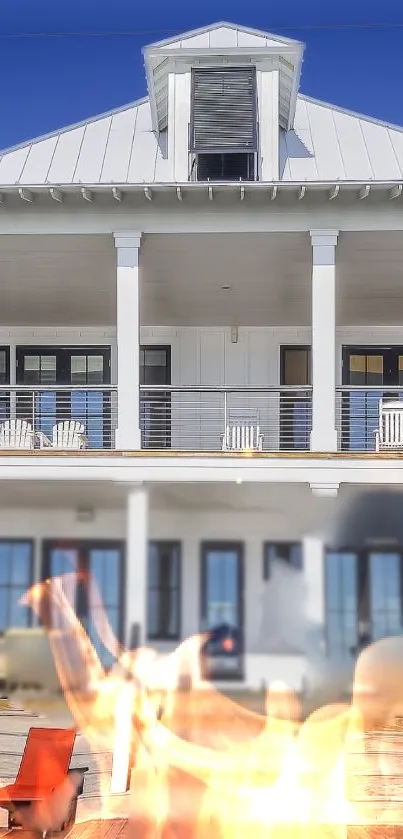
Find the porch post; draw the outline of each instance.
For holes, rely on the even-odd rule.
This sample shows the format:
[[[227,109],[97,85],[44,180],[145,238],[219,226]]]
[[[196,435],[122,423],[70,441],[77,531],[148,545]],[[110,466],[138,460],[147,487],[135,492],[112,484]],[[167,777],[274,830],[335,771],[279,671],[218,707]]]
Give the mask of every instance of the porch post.
[[[114,234],[117,257],[117,317],[118,417],[116,435],[116,447],[120,449],[141,449],[140,419],[139,340],[139,254],[141,233],[125,231]]]
[[[336,354],[335,349],[335,339],[336,317],[335,313],[336,293],[335,259],[338,231],[334,230],[310,230],[313,256],[312,285],[312,415],[311,451],[337,451],[335,375]]]
[[[141,483],[130,487],[127,502],[127,539],[126,558],[125,591],[125,628],[124,639],[126,644],[129,648],[134,642],[138,645],[143,645],[146,638],[147,599],[147,569],[148,547],[148,490]]]

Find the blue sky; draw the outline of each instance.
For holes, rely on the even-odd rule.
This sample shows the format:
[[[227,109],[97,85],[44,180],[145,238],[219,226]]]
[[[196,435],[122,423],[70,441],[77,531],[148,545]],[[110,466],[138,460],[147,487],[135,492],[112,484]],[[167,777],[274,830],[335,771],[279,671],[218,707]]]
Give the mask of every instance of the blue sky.
[[[403,52],[403,6],[401,0],[315,0],[290,0],[286,3],[258,0],[253,4],[236,0],[204,0],[203,4],[164,3],[159,0],[141,5],[132,0],[2,0],[0,22],[0,147],[4,148],[121,105],[145,95],[146,91],[141,52],[142,45],[223,19],[275,32],[302,40],[307,44],[301,87],[306,94],[395,123],[403,125],[403,98],[401,92],[401,64]],[[137,35],[106,34],[135,31]]]

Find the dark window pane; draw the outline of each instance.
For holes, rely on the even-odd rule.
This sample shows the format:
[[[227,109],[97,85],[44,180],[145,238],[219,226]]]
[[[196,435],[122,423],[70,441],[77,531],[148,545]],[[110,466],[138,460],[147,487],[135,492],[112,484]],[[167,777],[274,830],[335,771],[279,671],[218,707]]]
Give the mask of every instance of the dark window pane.
[[[87,357],[84,355],[72,355],[71,358],[71,384],[77,386],[83,385],[87,384]]]
[[[180,575],[180,558],[178,545],[154,542],[149,544],[148,563],[148,637],[175,638],[179,636],[179,613],[180,593],[179,589]]]

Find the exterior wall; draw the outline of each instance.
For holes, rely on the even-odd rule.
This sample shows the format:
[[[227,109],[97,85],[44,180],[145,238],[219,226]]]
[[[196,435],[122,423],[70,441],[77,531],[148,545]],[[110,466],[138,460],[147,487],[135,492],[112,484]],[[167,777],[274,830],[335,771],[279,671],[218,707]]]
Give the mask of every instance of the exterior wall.
[[[200,567],[201,545],[202,541],[240,541],[244,546],[245,580],[244,607],[245,657],[245,680],[249,687],[259,688],[264,680],[283,679],[297,689],[301,689],[307,668],[301,639],[300,622],[296,617],[305,601],[306,574],[277,564],[268,583],[263,580],[263,543],[268,540],[290,540],[302,538],[299,525],[290,526],[287,515],[236,511],[223,513],[155,510],[151,506],[149,524],[149,539],[180,540],[182,548],[181,610],[181,639],[200,632]],[[0,539],[27,538],[34,540],[34,581],[41,577],[42,540],[50,539],[83,540],[88,539],[100,540],[126,539],[126,514],[124,510],[96,510],[93,521],[85,523],[78,522],[75,509],[68,509],[47,511],[42,509],[7,509],[0,512]],[[279,637],[296,650],[301,650],[301,655],[286,654],[277,646]],[[305,555],[305,566],[317,593],[316,572],[314,567],[309,570],[309,556]],[[154,646],[161,652],[171,651],[176,644],[160,642]]]

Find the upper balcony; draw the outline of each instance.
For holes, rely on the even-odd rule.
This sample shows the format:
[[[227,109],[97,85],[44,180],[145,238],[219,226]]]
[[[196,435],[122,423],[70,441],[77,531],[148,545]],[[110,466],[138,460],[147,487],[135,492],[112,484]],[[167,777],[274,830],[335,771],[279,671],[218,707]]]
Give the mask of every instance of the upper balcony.
[[[403,342],[399,341],[403,304],[399,275],[403,246],[400,233],[384,232],[370,234],[342,233],[336,248],[336,261],[322,283],[320,270],[315,276],[315,258],[309,232],[282,234],[150,234],[142,238],[141,245],[115,245],[112,236],[3,236],[0,244],[0,422],[28,422],[31,448],[44,450],[55,446],[55,427],[68,419],[79,423],[80,446],[94,450],[137,450],[199,452],[223,452],[227,429],[255,429],[263,452],[353,451],[374,452],[380,398],[403,396]],[[311,445],[316,410],[316,428],[335,427],[336,443]],[[319,296],[334,284],[336,307],[333,320],[331,299]],[[121,252],[129,252],[129,266],[119,263]],[[123,422],[126,437],[118,437]]]

